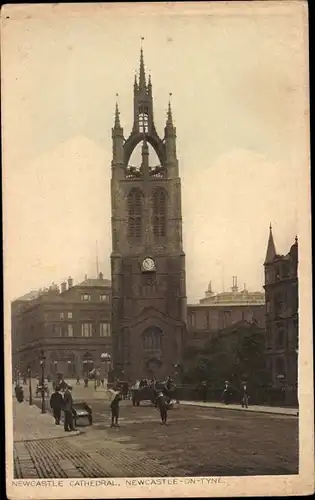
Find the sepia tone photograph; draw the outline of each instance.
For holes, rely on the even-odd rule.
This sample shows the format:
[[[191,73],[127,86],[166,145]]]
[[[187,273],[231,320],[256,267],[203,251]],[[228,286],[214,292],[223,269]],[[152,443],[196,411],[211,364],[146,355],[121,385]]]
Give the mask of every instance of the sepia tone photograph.
[[[89,498],[169,496],[231,496],[231,490],[223,489],[236,480],[232,495],[245,493],[239,479],[275,480],[276,492],[295,494],[314,490],[312,355],[309,127],[307,8],[305,2],[249,2],[170,3],[102,4],[7,5],[1,10],[2,104],[4,232],[7,487],[13,498],[22,498],[26,491],[39,498]]]

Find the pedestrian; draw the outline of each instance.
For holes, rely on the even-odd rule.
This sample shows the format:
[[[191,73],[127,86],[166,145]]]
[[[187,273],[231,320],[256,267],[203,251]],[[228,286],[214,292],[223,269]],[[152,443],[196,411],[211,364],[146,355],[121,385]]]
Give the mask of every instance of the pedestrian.
[[[202,383],[202,396],[203,402],[206,402],[207,400],[207,383],[208,382],[204,381]]]
[[[225,381],[225,387],[223,393],[223,400],[226,405],[230,404],[229,403],[229,392],[230,394],[229,382],[227,381]]]
[[[80,385],[80,378],[81,377],[77,376],[76,381],[76,385]]]
[[[117,391],[110,405],[111,411],[111,427],[115,427],[113,426],[119,427],[118,421],[119,415],[119,404],[121,400],[121,395],[119,391]]]
[[[61,395],[59,386],[55,386],[55,391],[52,395],[50,399],[50,406],[52,410],[56,425],[60,425],[61,412],[63,405],[63,396]]]
[[[161,418],[161,425],[166,425],[167,423],[167,404],[165,394],[164,396],[163,392],[159,392],[157,398],[157,408],[159,409]]]
[[[249,398],[248,391],[247,383],[245,382],[244,381],[241,385],[241,403],[243,408],[248,408],[248,402]]]
[[[72,392],[72,387],[70,386],[66,386],[64,395],[63,399],[64,421],[64,430],[67,432],[71,431],[75,431],[73,420],[73,400],[71,390]]]

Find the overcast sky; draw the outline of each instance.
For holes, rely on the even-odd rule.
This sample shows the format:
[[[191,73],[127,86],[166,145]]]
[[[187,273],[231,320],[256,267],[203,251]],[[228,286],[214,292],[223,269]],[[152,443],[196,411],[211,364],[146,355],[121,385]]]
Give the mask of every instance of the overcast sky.
[[[76,282],[96,275],[96,239],[98,243],[100,269],[110,278],[111,231],[110,222],[111,129],[117,92],[125,138],[129,135],[132,125],[133,87],[134,75],[139,66],[140,37],[144,37],[145,67],[152,77],[156,129],[163,136],[169,92],[172,92],[172,105],[178,140],[177,146],[182,182],[184,248],[186,255],[188,302],[201,299],[211,279],[215,293],[231,287],[233,274],[250,290],[260,290],[263,284],[263,267],[270,222],[273,226],[276,246],[279,253],[288,253],[305,215],[300,209],[307,170],[307,59],[302,10],[251,3],[241,12],[237,2],[232,5],[203,5],[203,13],[195,5],[187,16],[188,6],[150,7],[133,5],[127,9],[103,5],[70,5],[17,7],[3,23],[2,62],[3,86],[4,216],[6,299],[11,300],[33,289],[61,282],[71,274]]]

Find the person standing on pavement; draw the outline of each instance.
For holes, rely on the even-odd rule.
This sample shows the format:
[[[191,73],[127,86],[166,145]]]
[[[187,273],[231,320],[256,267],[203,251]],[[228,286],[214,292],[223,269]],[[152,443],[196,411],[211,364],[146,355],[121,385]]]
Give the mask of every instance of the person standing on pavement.
[[[119,415],[119,404],[122,398],[120,393],[118,390],[115,395],[110,405],[111,411],[111,427],[115,427],[113,426],[119,427],[118,421]]]
[[[73,400],[71,390],[72,392],[72,387],[70,386],[66,386],[64,395],[63,400],[64,422],[64,430],[67,432],[77,430],[74,428],[73,419]]]
[[[247,383],[245,382],[242,383],[241,392],[241,399],[242,407],[248,408],[248,402],[249,398],[248,391]]]
[[[53,412],[53,415],[55,420],[55,424],[58,425],[60,424],[61,412],[63,405],[64,400],[63,397],[60,392],[60,388],[56,385],[55,390],[50,399],[50,406]]]

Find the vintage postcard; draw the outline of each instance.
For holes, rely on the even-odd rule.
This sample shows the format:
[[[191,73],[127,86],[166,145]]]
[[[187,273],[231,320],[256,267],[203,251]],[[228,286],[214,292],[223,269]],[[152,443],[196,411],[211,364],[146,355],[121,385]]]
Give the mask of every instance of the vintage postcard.
[[[312,301],[308,33],[308,8],[304,1],[123,3],[6,5],[1,10],[1,65],[4,227],[5,313],[6,482],[9,499],[36,499],[259,496],[308,494],[314,492],[313,368],[312,359]]]

